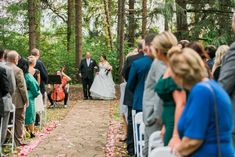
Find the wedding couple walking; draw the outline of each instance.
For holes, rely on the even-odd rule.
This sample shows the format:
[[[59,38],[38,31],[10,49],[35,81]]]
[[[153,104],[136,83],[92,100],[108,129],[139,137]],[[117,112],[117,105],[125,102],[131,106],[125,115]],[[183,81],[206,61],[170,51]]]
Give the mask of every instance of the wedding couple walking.
[[[115,84],[112,77],[111,70],[112,72],[112,67],[107,60],[105,55],[101,55],[99,64],[97,65],[96,61],[92,59],[91,60],[91,56],[89,52],[88,53],[87,51],[86,56],[82,61],[79,67],[79,74],[82,79],[83,90],[84,96],[84,100],[91,99],[102,99],[107,100],[116,98],[115,97]],[[95,78],[94,79],[94,74],[95,70],[96,72]]]

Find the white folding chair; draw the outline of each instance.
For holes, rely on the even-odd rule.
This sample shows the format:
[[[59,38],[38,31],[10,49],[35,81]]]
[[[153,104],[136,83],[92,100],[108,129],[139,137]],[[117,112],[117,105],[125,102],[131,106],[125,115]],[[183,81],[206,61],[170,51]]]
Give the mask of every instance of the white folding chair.
[[[144,138],[145,130],[145,124],[142,122],[144,121],[142,121],[139,128],[139,135],[138,135],[140,139],[138,142],[138,145],[140,156],[141,157],[143,156],[143,148],[145,144]]]
[[[134,145],[134,149],[136,155],[137,153],[137,141],[136,137],[135,124],[135,120],[136,110],[132,110],[132,119],[133,131]]]
[[[1,142],[2,136],[2,127],[3,121],[3,117],[1,117],[0,122],[1,120],[0,131],[0,156],[2,156],[2,140]]]
[[[153,133],[152,133],[149,138],[149,142],[148,153],[149,155],[153,149],[159,147],[163,147],[164,145],[164,144],[161,137],[161,131],[157,131]]]
[[[170,148],[168,147],[159,147],[157,148],[156,148],[152,151],[151,152],[149,155],[149,157],[175,157],[177,156],[172,153]]]
[[[7,130],[8,131],[10,136],[11,136],[11,143],[2,144],[5,146],[11,146],[11,151],[13,155],[15,143],[14,139],[15,125],[15,105],[12,105],[12,110],[9,112],[13,114],[13,118],[11,122],[10,123],[9,125],[8,123]],[[2,126],[3,118],[1,118],[1,133],[2,131]],[[2,156],[2,149],[1,147],[1,152],[0,152]],[[2,142],[1,139],[0,137],[0,142]]]
[[[140,131],[140,127],[143,122],[143,114],[144,113],[140,112],[136,114],[135,117],[135,124],[134,122],[135,129],[134,134],[136,141],[136,151],[137,157],[141,157],[140,149],[141,149],[140,147],[142,146],[141,142],[143,141],[139,140],[143,138],[141,137],[142,135]]]

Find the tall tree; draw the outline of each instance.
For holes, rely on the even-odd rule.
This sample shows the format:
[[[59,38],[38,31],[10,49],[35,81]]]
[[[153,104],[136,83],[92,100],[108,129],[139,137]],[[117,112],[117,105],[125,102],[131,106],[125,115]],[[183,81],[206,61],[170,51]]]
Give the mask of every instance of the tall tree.
[[[146,35],[146,31],[147,21],[147,0],[142,0],[142,37],[143,39]]]
[[[176,0],[177,7],[176,5],[177,11],[177,35],[178,39],[182,40],[183,39],[187,39],[188,37],[188,31],[187,16],[186,6],[187,4],[185,0]]]
[[[29,26],[29,52],[34,48],[36,47],[36,37],[35,24],[34,9],[34,1],[32,0],[28,0],[28,10]]]
[[[118,0],[118,24],[117,41],[117,46],[119,61],[119,67],[118,71],[120,75],[119,76],[119,81],[121,81],[122,80],[121,73],[124,62],[124,33],[125,17],[125,0]]]
[[[74,18],[75,4],[74,0],[68,0],[67,15],[68,13],[67,26],[67,52],[70,52],[72,48],[72,43],[74,28]]]
[[[106,26],[108,34],[109,44],[111,51],[113,50],[113,45],[112,34],[111,29],[110,14],[111,14],[109,8],[109,2],[108,4],[107,0],[103,0],[105,13],[106,21]]]
[[[76,47],[76,56],[75,54],[76,58],[75,60],[76,64],[76,67],[79,67],[82,57],[82,0],[76,0],[75,3],[75,10],[76,14],[75,18],[76,17],[75,26],[76,34],[75,32],[76,45],[75,43]]]
[[[128,18],[129,24],[128,33],[129,31],[128,39],[128,43],[129,47],[133,47],[134,46],[135,36],[135,16],[134,18],[135,12],[135,0],[129,0],[129,13]]]

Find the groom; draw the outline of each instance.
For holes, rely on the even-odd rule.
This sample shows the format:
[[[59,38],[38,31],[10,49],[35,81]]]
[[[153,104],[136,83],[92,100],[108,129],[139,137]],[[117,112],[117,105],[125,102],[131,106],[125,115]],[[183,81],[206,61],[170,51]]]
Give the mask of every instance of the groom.
[[[84,96],[84,100],[91,99],[92,99],[92,98],[90,94],[90,88],[93,82],[94,76],[94,69],[97,69],[98,71],[98,66],[95,60],[91,59],[91,56],[89,52],[88,53],[87,51],[86,56],[81,62],[79,68],[79,75],[82,79],[83,90]]]

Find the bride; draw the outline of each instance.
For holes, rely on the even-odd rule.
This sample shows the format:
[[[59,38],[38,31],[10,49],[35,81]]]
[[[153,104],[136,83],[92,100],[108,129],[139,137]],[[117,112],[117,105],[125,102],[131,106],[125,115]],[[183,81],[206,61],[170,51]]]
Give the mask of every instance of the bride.
[[[105,55],[100,56],[99,71],[95,77],[92,85],[90,89],[91,95],[93,98],[98,99],[106,99],[104,100],[114,99],[115,97],[115,84],[112,77],[111,70],[112,72],[112,67],[108,62]]]

